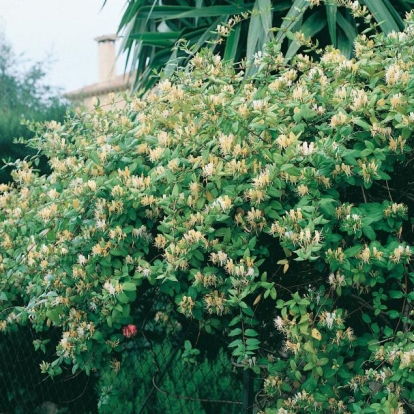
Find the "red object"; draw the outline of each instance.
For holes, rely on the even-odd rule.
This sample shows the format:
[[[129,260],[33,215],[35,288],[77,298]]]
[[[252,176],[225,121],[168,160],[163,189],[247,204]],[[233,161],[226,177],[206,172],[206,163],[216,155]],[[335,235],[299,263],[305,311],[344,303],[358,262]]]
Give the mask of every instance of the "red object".
[[[131,324],[124,326],[122,329],[123,336],[127,338],[130,338],[136,335],[137,333],[137,328],[135,325]]]

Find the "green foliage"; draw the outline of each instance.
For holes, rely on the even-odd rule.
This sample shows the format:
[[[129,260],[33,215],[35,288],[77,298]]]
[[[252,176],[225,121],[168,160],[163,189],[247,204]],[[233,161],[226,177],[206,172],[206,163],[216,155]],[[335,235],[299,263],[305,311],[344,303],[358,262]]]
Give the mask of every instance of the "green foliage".
[[[188,68],[177,71],[171,79],[164,79],[144,98],[131,99],[126,109],[104,112],[98,105],[93,112],[78,112],[63,124],[48,124],[30,143],[50,158],[51,176],[36,177],[28,163],[16,162],[15,185],[1,186],[0,207],[0,251],[1,331],[15,330],[17,324],[30,324],[36,331],[58,326],[63,330],[55,361],[43,363],[42,369],[52,375],[66,363],[76,370],[107,372],[114,354],[126,357],[129,339],[122,336],[122,327],[142,320],[141,305],[154,289],[170,298],[177,311],[195,321],[207,332],[227,333],[235,364],[266,376],[264,384],[269,412],[286,413],[315,412],[394,412],[413,405],[413,329],[414,271],[411,264],[413,207],[411,190],[412,134],[414,122],[413,79],[414,17],[409,13],[405,31],[359,36],[355,43],[355,59],[349,60],[331,46],[320,52],[319,60],[300,54],[287,66],[276,42],[270,42],[255,61],[257,71],[250,79],[206,49],[193,57]],[[197,355],[187,343],[184,356],[190,367]]]
[[[168,341],[163,344],[156,344],[151,351],[131,348],[122,354],[118,373],[114,361],[111,368],[104,369],[98,385],[98,391],[101,397],[98,405],[100,413],[107,413],[122,412],[126,414],[138,413],[148,397],[150,412],[157,413],[188,414],[196,412],[202,414],[213,411],[219,413],[240,413],[240,405],[213,401],[239,401],[242,395],[241,382],[235,384],[231,367],[231,363],[223,350],[212,360],[204,357],[200,363],[188,365],[182,357],[182,353],[175,350]],[[164,367],[168,362],[171,368],[166,371],[155,374],[155,367]],[[153,393],[149,394],[153,387],[153,380],[158,388]],[[156,362],[155,356],[165,355]]]
[[[21,57],[16,57],[11,48],[0,34],[0,168],[5,164],[1,160],[11,161],[35,154],[28,147],[14,143],[15,139],[27,140],[33,136],[33,132],[24,121],[43,122],[53,120],[58,121],[62,120],[67,108],[60,97],[57,91],[44,83],[45,72],[43,66],[38,63],[22,70],[26,66]],[[0,183],[5,183],[11,180],[9,170],[2,169],[0,173]]]
[[[387,0],[256,0],[239,1],[207,0],[203,1],[185,0],[170,0],[157,4],[150,0],[129,0],[118,29],[124,34],[123,48],[127,51],[128,61],[133,69],[137,69],[136,82],[137,91],[146,91],[157,81],[153,73],[163,70],[168,77],[177,66],[188,64],[190,58],[188,54],[183,53],[177,45],[187,44],[193,56],[208,43],[212,51],[222,54],[224,59],[236,62],[246,59],[248,66],[245,74],[250,77],[256,69],[253,63],[256,55],[264,49],[266,42],[273,40],[286,52],[286,60],[292,58],[302,45],[301,38],[314,38],[323,46],[331,44],[338,48],[349,58],[353,50],[353,43],[358,32],[362,33],[368,26],[368,12],[373,16],[379,29],[387,33],[404,29],[402,17],[410,10],[412,1],[404,0],[391,1]],[[275,33],[272,26],[281,28]]]

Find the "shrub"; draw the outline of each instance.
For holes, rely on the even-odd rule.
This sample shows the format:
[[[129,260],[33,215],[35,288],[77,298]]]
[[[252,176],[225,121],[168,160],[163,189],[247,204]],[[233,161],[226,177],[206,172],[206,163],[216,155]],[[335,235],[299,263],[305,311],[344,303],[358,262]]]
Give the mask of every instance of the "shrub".
[[[235,362],[265,375],[264,388],[268,396],[268,412],[399,412],[414,405],[412,310],[414,273],[410,262],[412,230],[408,221],[413,211],[410,190],[412,151],[410,144],[414,121],[413,78],[414,16],[409,14],[404,33],[361,35],[355,43],[355,59],[348,60],[332,47],[320,52],[319,62],[300,54],[288,65],[272,44],[257,58],[258,73],[246,82],[241,72],[207,51],[193,56],[190,70],[178,71],[171,80],[165,79],[144,99],[131,99],[127,109],[103,112],[97,103],[94,112],[79,112],[62,124],[50,123],[30,142],[50,159],[51,175],[37,177],[27,162],[16,162],[15,185],[2,186],[0,228],[4,238],[1,244],[1,331],[14,330],[17,325],[30,323],[34,329],[62,328],[56,360],[43,362],[41,369],[50,375],[59,374],[62,364],[73,364],[73,369],[107,371],[114,353],[128,353],[122,327],[140,321],[140,300],[155,286],[174,301],[179,312],[198,321],[207,332],[218,331],[228,333]]]

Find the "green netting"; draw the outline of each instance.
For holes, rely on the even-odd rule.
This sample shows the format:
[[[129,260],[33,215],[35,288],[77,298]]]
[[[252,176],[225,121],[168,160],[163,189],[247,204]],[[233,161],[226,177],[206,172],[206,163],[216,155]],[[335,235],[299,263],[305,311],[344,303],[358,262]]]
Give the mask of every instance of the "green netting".
[[[201,333],[197,323],[174,312],[169,300],[147,301],[143,300],[134,312],[143,322],[138,328],[138,334],[123,343],[123,352],[113,352],[111,363],[99,378],[93,371],[89,376],[82,372],[72,373],[72,367],[67,366],[63,373],[53,379],[41,374],[39,366],[43,360],[52,360],[61,332],[56,327],[44,332],[35,332],[28,327],[23,327],[18,331],[0,335],[0,396],[0,413],[15,414],[55,414],[59,413],[86,414],[90,413],[115,414],[119,413],[184,414],[228,414],[243,412],[243,371],[234,365],[228,353],[226,341],[219,335]]]

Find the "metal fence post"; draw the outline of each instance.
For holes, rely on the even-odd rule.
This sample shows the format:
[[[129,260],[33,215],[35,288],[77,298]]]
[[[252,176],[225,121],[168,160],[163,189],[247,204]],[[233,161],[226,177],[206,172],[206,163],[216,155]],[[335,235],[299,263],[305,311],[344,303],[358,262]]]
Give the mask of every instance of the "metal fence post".
[[[242,401],[243,405],[243,414],[253,414],[253,379],[251,375],[251,370],[248,368],[243,370],[243,397]]]

